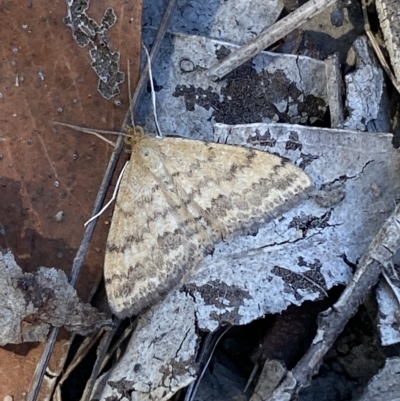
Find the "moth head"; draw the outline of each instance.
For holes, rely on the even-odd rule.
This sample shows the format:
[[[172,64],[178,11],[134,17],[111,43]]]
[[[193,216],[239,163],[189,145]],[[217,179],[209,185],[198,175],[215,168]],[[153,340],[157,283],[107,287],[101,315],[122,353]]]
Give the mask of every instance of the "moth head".
[[[145,136],[145,134],[143,128],[139,126],[134,126],[136,127],[129,128],[127,131],[127,135],[124,139],[125,143],[131,147],[135,146],[135,145],[139,140]]]
[[[142,166],[147,168],[153,171],[158,171],[162,163],[159,156],[157,148],[158,147],[154,145],[159,141],[154,138],[144,133],[143,127],[136,126],[136,127],[127,129],[127,135],[124,140],[130,147],[131,158],[133,157],[142,164]]]

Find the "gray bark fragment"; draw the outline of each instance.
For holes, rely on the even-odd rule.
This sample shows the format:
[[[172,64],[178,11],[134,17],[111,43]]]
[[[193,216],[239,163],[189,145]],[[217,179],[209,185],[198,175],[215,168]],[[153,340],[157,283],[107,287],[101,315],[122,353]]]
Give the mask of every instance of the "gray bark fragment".
[[[142,401],[146,400],[159,401],[169,400],[179,389],[187,386],[195,379],[197,371],[195,359],[198,337],[196,332],[194,299],[181,292],[175,291],[166,298],[167,309],[156,305],[139,318],[138,326],[131,339],[130,344],[120,362],[115,366],[102,394],[102,399],[122,400],[125,395],[129,394],[131,401]]]
[[[392,401],[400,401],[400,383],[399,379],[400,371],[400,358],[396,357],[387,359],[384,367],[370,382],[363,395],[355,401],[375,401],[379,400]]]
[[[175,34],[163,45],[159,57],[153,67],[153,74],[156,83],[158,120],[165,134],[172,133],[187,137],[208,140],[212,140],[213,122],[228,123],[232,124],[276,121],[305,124],[311,124],[323,118],[326,112],[328,100],[326,90],[325,63],[308,57],[262,52],[249,63],[243,66],[225,80],[220,82],[213,82],[204,74],[211,64],[237,47],[234,45],[201,37]],[[154,120],[149,95],[140,102],[138,114],[138,122],[151,132],[155,132]]]
[[[355,273],[336,303],[318,316],[318,326],[317,333],[310,347],[290,373],[295,378],[295,386],[287,387],[284,381],[275,389],[273,393],[266,401],[279,401],[287,397],[291,399],[303,388],[309,385],[312,376],[317,373],[325,355],[333,345],[349,320],[354,315],[372,287],[377,283],[381,274],[392,261],[393,257],[400,245],[400,204],[383,225],[365,251],[358,264]]]
[[[244,43],[254,37],[273,24],[279,16],[283,8],[283,3],[279,0],[270,0],[266,2],[262,0],[233,1],[217,0],[213,1],[191,0],[179,0],[169,27],[170,31],[209,37],[216,39],[227,40],[240,44]],[[144,26],[158,27],[167,2],[166,0],[154,0],[150,2],[145,2],[143,12]]]
[[[17,344],[25,342],[33,342],[44,341],[51,326],[58,327],[63,326],[69,330],[84,335],[112,323],[106,316],[90,305],[80,301],[75,290],[69,283],[64,271],[42,267],[35,273],[23,273],[21,269],[16,263],[14,257],[11,252],[5,253],[0,252],[0,302],[0,319],[2,323],[0,329],[0,346],[10,343]]]
[[[287,372],[286,368],[279,361],[271,360],[267,360],[264,365],[259,378],[255,389],[250,401],[263,401],[267,399],[272,393],[274,389],[278,386],[282,379],[285,379],[286,383],[285,382],[286,386],[290,386],[290,382],[294,383],[293,378],[289,375],[285,376]],[[286,401],[283,398],[282,401]]]
[[[346,105],[350,116],[345,120],[343,127],[348,129],[364,131],[369,131],[384,132],[390,130],[390,119],[388,113],[386,89],[384,82],[383,72],[368,45],[367,37],[363,36],[355,40],[352,48],[349,52],[347,63],[356,66],[356,70],[350,73],[345,76],[346,90]]]
[[[328,57],[325,61],[326,65],[327,93],[329,100],[329,105],[331,124],[331,128],[341,128],[343,125],[344,117],[343,113],[342,90],[342,82],[341,71],[339,61],[339,55],[336,53]]]
[[[400,342],[400,305],[398,296],[400,288],[391,286],[383,277],[376,288],[376,297],[379,307],[380,314],[378,315],[379,329],[382,346],[386,346],[396,344]]]
[[[225,78],[230,73],[257,55],[263,50],[269,47],[299,27],[307,21],[334,4],[337,0],[310,0],[279,21],[271,27],[243,46],[233,52],[222,60],[215,63],[209,68],[207,75],[214,80]]]

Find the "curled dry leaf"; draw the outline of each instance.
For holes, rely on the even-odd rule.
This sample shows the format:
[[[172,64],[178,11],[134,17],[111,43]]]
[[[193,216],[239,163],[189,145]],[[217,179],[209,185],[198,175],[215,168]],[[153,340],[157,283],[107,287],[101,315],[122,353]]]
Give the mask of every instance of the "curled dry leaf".
[[[79,299],[75,290],[68,282],[66,274],[60,269],[41,267],[36,273],[23,273],[21,268],[17,265],[12,252],[4,253],[0,252],[0,290],[3,295],[0,300],[0,319],[2,323],[0,331],[0,344],[3,345],[11,343],[16,344],[24,342],[31,342],[44,341],[51,326],[59,327],[64,326],[69,330],[84,335],[101,327],[111,325],[111,320],[89,304],[83,302]]]

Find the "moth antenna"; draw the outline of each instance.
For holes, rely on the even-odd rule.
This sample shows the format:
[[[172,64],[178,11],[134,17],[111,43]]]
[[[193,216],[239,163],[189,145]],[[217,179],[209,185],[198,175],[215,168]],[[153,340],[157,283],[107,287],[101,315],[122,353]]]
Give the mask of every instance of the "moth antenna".
[[[129,104],[129,110],[131,121],[132,126],[134,129],[135,125],[133,112],[132,101],[131,86],[130,67],[130,62],[128,58],[127,63],[127,68],[128,82],[128,86]]]
[[[148,51],[144,43],[142,41],[142,45],[146,53],[148,66],[149,70],[149,78],[151,89],[151,97],[154,116],[157,134],[156,138],[163,138],[163,135],[160,128],[158,121],[157,113],[156,108],[156,99],[153,80],[151,65],[151,59]]]
[[[69,124],[54,121],[50,121],[51,124],[56,125],[64,126],[72,129],[76,131],[82,132],[97,136],[99,138],[103,140],[112,146],[115,147],[115,143],[105,138],[101,135],[99,134],[114,135],[121,135],[127,137],[129,136],[121,132],[109,131],[105,130],[89,129]]]
[[[118,192],[121,181],[124,173],[129,163],[127,162],[126,162],[118,178],[113,194],[111,198],[107,203],[97,214],[93,216],[87,221],[84,224],[85,227],[92,221],[98,218],[111,204],[115,199]]]
[[[113,147],[115,147],[115,143],[113,141],[109,140],[103,136],[97,133],[98,132],[84,131],[86,133],[91,134],[95,136],[104,141]]]

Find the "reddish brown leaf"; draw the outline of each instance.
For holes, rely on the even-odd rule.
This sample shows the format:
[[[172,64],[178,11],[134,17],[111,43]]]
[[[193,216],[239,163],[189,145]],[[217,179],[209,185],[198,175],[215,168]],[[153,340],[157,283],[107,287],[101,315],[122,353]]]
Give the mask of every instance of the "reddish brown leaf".
[[[89,47],[79,48],[70,30],[62,20],[67,14],[65,1],[31,2],[33,1],[3,1],[0,7],[0,23],[2,27],[2,45],[0,49],[0,113],[1,119],[0,154],[0,246],[13,252],[19,265],[26,271],[35,271],[39,266],[56,267],[69,272],[84,231],[83,223],[88,219],[111,152],[110,147],[93,136],[52,127],[48,121],[55,120],[90,127],[119,130],[128,106],[127,84],[120,85],[122,94],[107,101],[97,91],[98,79],[90,65]],[[119,20],[109,31],[107,37],[110,47],[121,52],[121,69],[126,71],[126,58],[131,60],[132,81],[137,82],[141,39],[141,1],[123,1],[110,0],[106,6],[103,1],[92,4],[88,12],[96,21],[100,21],[107,7],[113,7]],[[0,399],[9,393],[16,399],[22,399],[23,392],[28,392],[33,372],[43,349],[43,344],[0,347]],[[107,227],[105,220],[110,219],[112,211],[108,211],[98,224],[95,237],[77,286],[81,298],[86,301],[101,278]],[[56,348],[51,365],[54,373],[60,369],[65,352],[62,347],[66,334]],[[117,106],[114,100],[119,100],[121,105]]]

